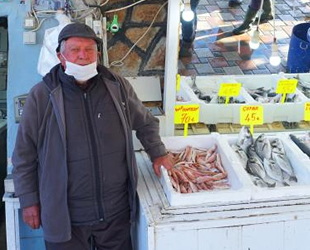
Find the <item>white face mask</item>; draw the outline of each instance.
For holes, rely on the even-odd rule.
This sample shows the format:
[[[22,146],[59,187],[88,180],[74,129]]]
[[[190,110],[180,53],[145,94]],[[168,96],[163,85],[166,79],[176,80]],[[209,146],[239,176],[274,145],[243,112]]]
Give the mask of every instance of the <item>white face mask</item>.
[[[66,61],[66,68],[65,73],[74,77],[77,81],[81,81],[84,82],[97,75],[98,74],[97,67],[97,61],[94,62],[90,64],[82,66],[68,61],[67,59]]]

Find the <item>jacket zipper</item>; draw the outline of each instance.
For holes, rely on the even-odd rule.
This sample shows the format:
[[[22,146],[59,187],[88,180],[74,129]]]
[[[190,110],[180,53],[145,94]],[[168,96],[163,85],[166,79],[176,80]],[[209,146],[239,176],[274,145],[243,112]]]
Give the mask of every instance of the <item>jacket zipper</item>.
[[[94,129],[91,120],[88,102],[87,99],[87,93],[84,93],[84,100],[88,125],[91,142],[91,147],[94,157],[94,169],[95,173],[96,199],[98,204],[99,220],[99,221],[103,221],[104,220],[102,203],[101,196],[100,176],[99,171],[99,163],[98,150],[95,139]]]

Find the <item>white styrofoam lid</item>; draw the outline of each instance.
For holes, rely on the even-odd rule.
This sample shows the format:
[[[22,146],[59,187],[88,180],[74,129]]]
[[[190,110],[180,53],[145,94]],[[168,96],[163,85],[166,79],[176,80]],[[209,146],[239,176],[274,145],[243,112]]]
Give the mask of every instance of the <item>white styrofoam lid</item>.
[[[134,89],[138,97],[142,102],[151,101],[162,101],[162,98],[160,84],[160,78],[156,76],[145,76],[141,77],[125,77],[130,83]]]

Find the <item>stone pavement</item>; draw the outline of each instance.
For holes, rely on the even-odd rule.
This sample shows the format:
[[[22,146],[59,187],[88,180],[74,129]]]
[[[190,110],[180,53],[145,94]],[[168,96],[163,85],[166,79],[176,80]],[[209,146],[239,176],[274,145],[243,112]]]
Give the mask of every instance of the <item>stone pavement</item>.
[[[310,0],[276,0],[275,6],[276,12],[275,27],[275,34],[277,39],[279,54],[282,60],[280,66],[274,67],[269,64],[269,59],[271,52],[271,47],[273,40],[273,21],[259,25],[260,35],[260,45],[258,49],[252,50],[249,46],[251,32],[237,36],[233,35],[231,31],[242,23],[250,0],[245,0],[241,6],[234,8],[228,8],[228,0],[201,0],[197,10],[198,20],[196,37],[194,43],[194,48],[192,56],[179,59],[179,73],[182,75],[212,75],[231,74],[235,75],[246,74],[267,74],[272,73],[285,72],[291,32],[294,25],[310,20]]]

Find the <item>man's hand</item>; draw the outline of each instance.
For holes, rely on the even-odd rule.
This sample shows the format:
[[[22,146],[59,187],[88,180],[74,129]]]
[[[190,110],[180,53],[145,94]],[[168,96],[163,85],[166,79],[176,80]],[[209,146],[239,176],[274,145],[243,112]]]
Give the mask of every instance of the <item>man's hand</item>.
[[[154,171],[157,176],[160,177],[160,167],[163,166],[168,170],[172,169],[172,168],[174,165],[174,160],[171,154],[167,154],[167,155],[159,157],[155,159],[154,158],[153,165]]]
[[[40,209],[39,205],[34,205],[32,206],[23,208],[23,219],[26,224],[33,229],[37,229],[39,228],[41,223],[40,218]]]

